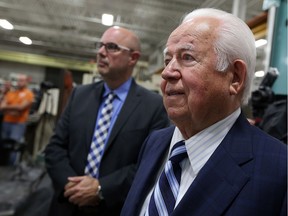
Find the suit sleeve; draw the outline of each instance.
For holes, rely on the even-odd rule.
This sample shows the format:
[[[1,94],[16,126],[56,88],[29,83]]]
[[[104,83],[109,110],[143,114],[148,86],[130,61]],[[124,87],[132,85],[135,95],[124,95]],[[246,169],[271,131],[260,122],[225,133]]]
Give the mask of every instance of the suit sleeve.
[[[280,215],[283,216],[287,216],[287,192],[286,190],[286,195],[284,199],[283,200],[282,208],[281,211]]]
[[[70,118],[69,118],[71,106],[71,101],[73,100],[73,96],[76,90],[74,90],[67,105],[56,126],[54,133],[51,138],[49,143],[46,147],[45,152],[45,159],[47,171],[51,178],[54,187],[57,194],[61,196],[65,185],[69,181],[66,179],[70,176],[76,176],[76,173],[70,165],[69,160],[68,150],[69,136],[69,130]]]

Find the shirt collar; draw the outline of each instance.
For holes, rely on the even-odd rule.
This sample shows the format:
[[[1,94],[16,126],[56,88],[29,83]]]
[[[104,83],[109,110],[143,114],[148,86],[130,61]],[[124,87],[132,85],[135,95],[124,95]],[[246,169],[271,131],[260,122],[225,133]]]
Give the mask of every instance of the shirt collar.
[[[203,130],[191,137],[187,140],[185,140],[185,144],[187,151],[188,156],[192,167],[195,173],[197,174],[207,161],[212,154],[222,141],[229,131],[239,116],[241,112],[241,108],[239,108],[228,116],[220,121],[214,124]],[[179,141],[184,139],[179,129],[176,127],[173,134],[171,141],[170,147],[170,151],[175,143]],[[199,154],[201,154],[201,160],[199,163]]]
[[[124,101],[129,90],[132,82],[132,78],[129,78],[129,79],[116,89],[113,90],[114,94],[122,101]],[[104,91],[103,98],[104,98],[112,91],[105,82],[104,85]]]

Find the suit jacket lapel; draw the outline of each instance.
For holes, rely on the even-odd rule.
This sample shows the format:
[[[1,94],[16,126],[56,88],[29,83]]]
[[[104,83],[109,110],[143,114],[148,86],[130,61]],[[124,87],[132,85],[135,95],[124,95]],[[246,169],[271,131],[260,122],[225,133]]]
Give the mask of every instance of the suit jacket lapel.
[[[140,102],[141,95],[139,95],[137,90],[137,86],[134,80],[132,80],[131,86],[129,90],[128,94],[120,112],[118,117],[112,130],[108,141],[106,147],[105,152],[109,148],[112,142],[118,133],[119,131],[128,120],[131,113],[134,112],[134,111]]]
[[[90,94],[92,95],[88,97],[87,97],[90,101],[89,106],[87,109],[86,122],[87,127],[86,128],[86,143],[85,141],[86,152],[88,153],[90,149],[92,138],[94,134],[95,126],[99,108],[103,91],[103,82],[99,84],[95,84],[94,88],[93,86],[93,90]]]
[[[132,200],[139,200],[136,205],[132,207],[135,211],[135,215],[139,215],[144,201],[151,190],[156,181],[161,167],[169,149],[170,143],[174,130],[174,126],[167,128],[160,131],[164,132],[159,135],[154,135],[152,140],[149,140],[149,145],[145,146],[145,148],[139,158],[138,170],[134,182],[136,187],[133,188]],[[141,158],[143,154],[143,159]]]
[[[252,160],[252,149],[248,138],[242,135],[249,133],[245,124],[249,124],[244,121],[242,116],[240,116],[225,138],[198,174],[191,186],[189,188],[187,192],[178,205],[172,215],[221,215],[249,180],[249,176],[242,170],[241,166]]]

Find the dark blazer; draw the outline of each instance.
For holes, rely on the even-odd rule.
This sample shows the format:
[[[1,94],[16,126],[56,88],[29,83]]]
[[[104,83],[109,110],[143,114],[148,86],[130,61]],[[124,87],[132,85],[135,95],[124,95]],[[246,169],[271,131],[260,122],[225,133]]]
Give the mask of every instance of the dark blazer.
[[[172,214],[172,216],[218,216],[223,215],[228,216],[268,216],[287,215],[287,146],[263,132],[254,126],[251,126],[241,114],[236,122],[224,139],[198,174],[181,201]],[[145,142],[139,158],[139,168],[121,213],[122,216],[135,216],[139,215],[143,203],[154,182],[163,160],[168,150],[173,133],[175,127],[170,127],[152,133]]]
[[[136,165],[141,146],[145,139],[152,130],[169,126],[169,121],[163,105],[161,96],[138,85],[133,80],[125,102],[119,114],[107,143],[100,167],[100,174],[99,179],[106,202],[99,207],[97,215],[119,215],[120,211],[133,180],[136,170]],[[63,198],[63,190],[64,186],[67,182],[67,177],[84,175],[84,171],[93,135],[101,96],[104,89],[102,81],[93,84],[80,86],[75,88],[72,93],[66,108],[56,127],[55,132],[45,150],[45,157],[47,169],[53,183],[56,193],[52,204],[53,216],[58,215],[66,216],[74,214],[76,207]]]

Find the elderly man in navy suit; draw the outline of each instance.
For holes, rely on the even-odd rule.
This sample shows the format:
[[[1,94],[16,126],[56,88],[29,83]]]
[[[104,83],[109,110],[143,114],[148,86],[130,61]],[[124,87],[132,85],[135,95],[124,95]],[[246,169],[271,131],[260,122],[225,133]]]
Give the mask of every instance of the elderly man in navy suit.
[[[240,106],[247,100],[254,73],[256,58],[256,52],[254,38],[251,31],[243,21],[229,13],[220,10],[207,8],[196,10],[187,15],[182,22],[169,36],[164,53],[165,68],[162,73],[163,80],[161,84],[165,107],[171,120],[175,123],[176,127],[171,127],[154,132],[146,139],[139,157],[138,168],[135,178],[121,213],[122,216],[150,215],[199,216],[257,216],[287,216],[287,146],[265,133],[249,123],[241,112]]]

